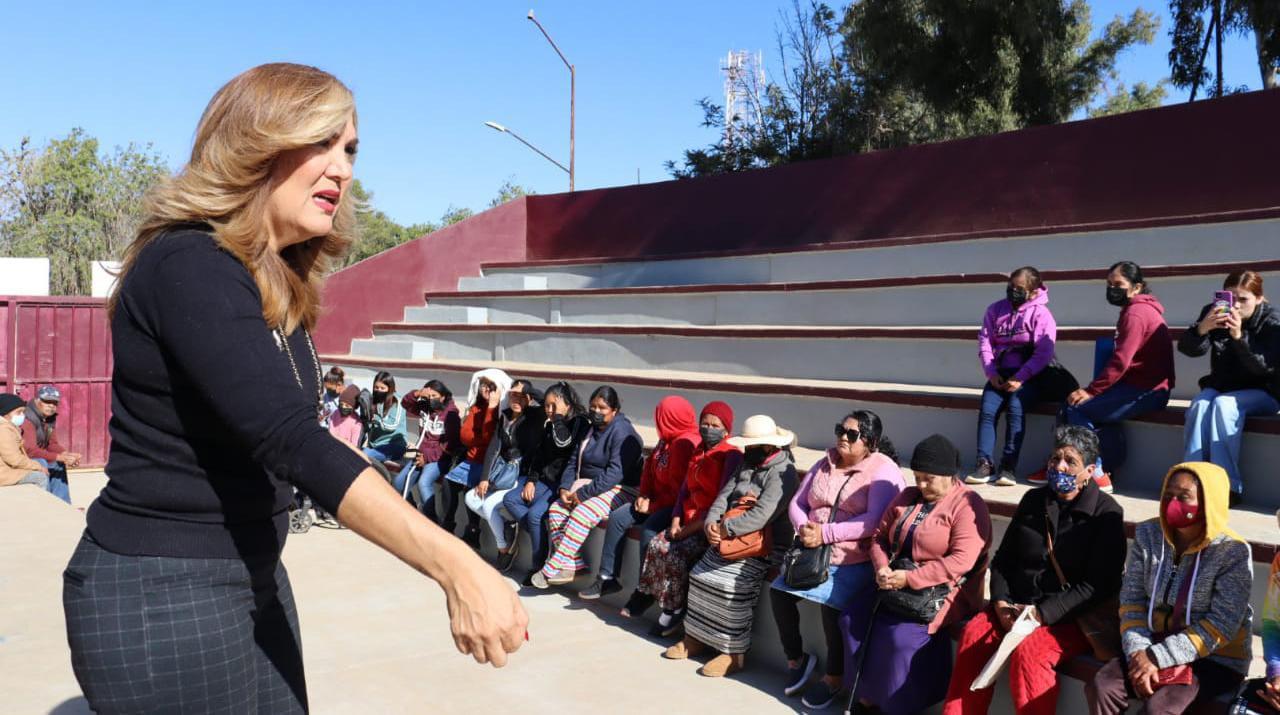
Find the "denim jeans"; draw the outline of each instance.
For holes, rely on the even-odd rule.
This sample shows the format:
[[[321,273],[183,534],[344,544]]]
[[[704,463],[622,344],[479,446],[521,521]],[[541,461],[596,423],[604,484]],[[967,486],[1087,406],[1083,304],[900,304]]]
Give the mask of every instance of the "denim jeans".
[[[1132,419],[1147,413],[1166,408],[1170,392],[1166,389],[1145,390],[1122,383],[1116,383],[1099,395],[1077,406],[1063,406],[1058,419],[1067,424],[1083,426],[1095,431],[1099,437],[1101,456],[1104,468],[1114,471],[1122,467],[1127,455],[1126,443],[1121,423],[1127,419]]]
[[[1239,461],[1246,419],[1251,416],[1273,415],[1280,411],[1280,401],[1265,391],[1258,389],[1251,389],[1224,393],[1211,389],[1203,389],[1191,402],[1187,411],[1184,431],[1185,461],[1208,461],[1222,467],[1229,476],[1233,491],[1242,493],[1243,483],[1239,467]]]
[[[367,447],[362,451],[370,460],[375,460],[379,462],[393,461],[397,461],[402,458],[406,450],[405,444],[393,443],[379,448],[371,447]]]
[[[71,503],[68,479],[65,465],[60,462],[55,461],[51,463],[44,459],[35,459],[36,462],[47,468],[49,472],[47,483],[45,487],[47,491],[67,503]]]
[[[546,514],[553,500],[558,497],[558,492],[541,482],[535,482],[535,492],[531,502],[526,503],[522,496],[523,489],[528,482],[528,478],[521,478],[513,489],[507,492],[502,503],[502,507],[512,519],[519,523],[521,527],[528,535],[530,543],[532,564],[535,569],[540,567],[548,556],[548,537],[545,521]]]
[[[509,546],[505,537],[505,524],[501,512],[501,507],[506,494],[513,488],[517,480],[520,467],[520,459],[509,462],[496,455],[491,464],[488,477],[489,489],[485,496],[481,498],[475,487],[467,491],[464,500],[468,509],[482,518],[488,525],[494,537],[497,548],[505,550]]]
[[[673,511],[671,507],[659,509],[648,515],[640,514],[634,510],[634,502],[617,508],[609,516],[605,539],[601,554],[600,574],[601,578],[617,578],[626,545],[626,535],[628,530],[638,523],[642,524],[639,547],[640,562],[636,564],[638,572],[642,566],[644,558],[648,551],[649,544],[658,533],[670,526]]]
[[[1025,414],[1038,400],[1038,391],[1034,379],[1026,381],[1017,391],[1011,393],[996,389],[989,382],[984,385],[979,415],[977,438],[977,456],[979,461],[988,461],[999,467],[1016,471],[1025,434]],[[993,457],[996,443],[996,427],[1001,411],[1006,415],[1006,432],[1003,453],[998,463]]]

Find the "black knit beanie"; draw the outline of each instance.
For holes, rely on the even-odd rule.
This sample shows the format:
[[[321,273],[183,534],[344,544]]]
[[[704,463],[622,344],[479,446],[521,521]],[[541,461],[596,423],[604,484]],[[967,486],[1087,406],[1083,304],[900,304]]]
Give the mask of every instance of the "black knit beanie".
[[[910,464],[912,470],[934,475],[955,476],[960,471],[959,452],[949,439],[939,434],[933,434],[922,441],[915,447]]]
[[[0,393],[0,416],[6,415],[16,409],[25,406],[26,402],[16,395],[9,393]]]

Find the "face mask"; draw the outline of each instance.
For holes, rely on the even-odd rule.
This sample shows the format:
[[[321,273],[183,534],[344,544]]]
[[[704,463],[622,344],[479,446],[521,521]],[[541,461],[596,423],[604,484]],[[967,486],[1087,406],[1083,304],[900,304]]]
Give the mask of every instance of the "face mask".
[[[699,430],[703,443],[709,448],[714,447],[720,443],[726,435],[726,430],[701,425]]]
[[[1130,301],[1126,288],[1115,286],[1108,286],[1106,290],[1106,299],[1109,304],[1119,307],[1126,306]]]
[[[326,388],[325,392],[328,397],[332,398],[338,396],[339,392],[337,389],[330,388]]]
[[[1024,304],[1028,299],[1028,293],[1023,289],[1009,287],[1006,292],[1006,297],[1013,307],[1016,308]]]
[[[588,415],[591,425],[597,429],[604,426],[606,423],[604,414],[589,410]]]
[[[770,453],[761,448],[749,448],[745,450],[743,460],[746,465],[754,467],[762,465],[767,459]]]
[[[564,415],[556,413],[558,414],[553,414],[550,418],[552,423],[556,425],[563,424],[566,419]]]
[[[1173,528],[1180,528],[1190,526],[1198,523],[1202,520],[1203,516],[1197,506],[1190,506],[1178,499],[1170,499],[1164,510],[1164,514],[1167,525]]]
[[[388,392],[382,391],[372,391],[372,398],[374,402],[379,403],[385,401],[388,395]]]
[[[26,419],[25,414],[20,414],[10,420],[15,427],[20,427],[24,424]]]
[[[1076,476],[1063,472],[1053,471],[1048,473],[1048,482],[1051,489],[1056,493],[1060,495],[1066,495],[1076,490]]]
[[[442,410],[444,407],[444,401],[441,399],[431,399],[427,400],[427,409],[433,412]]]

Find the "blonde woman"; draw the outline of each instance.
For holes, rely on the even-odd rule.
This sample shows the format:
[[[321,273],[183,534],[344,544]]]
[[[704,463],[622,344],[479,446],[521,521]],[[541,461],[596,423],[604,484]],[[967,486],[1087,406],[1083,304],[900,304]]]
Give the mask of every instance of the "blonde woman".
[[[509,586],[470,549],[423,518],[388,486],[363,456],[333,438],[319,425],[322,373],[309,334],[320,312],[320,279],[347,249],[353,237],[352,165],[357,147],[354,97],[336,78],[313,67],[273,63],[246,71],[218,91],[200,119],[189,164],[147,197],[144,223],[127,253],[110,307],[115,366],[108,485],[87,512],[87,529],[64,574],[64,606],[74,671],[94,712],[304,712],[308,709],[297,617],[287,575],[280,561],[293,483],[341,522],[439,583],[446,594],[455,645],[478,661],[502,666],[526,635],[527,616]]]

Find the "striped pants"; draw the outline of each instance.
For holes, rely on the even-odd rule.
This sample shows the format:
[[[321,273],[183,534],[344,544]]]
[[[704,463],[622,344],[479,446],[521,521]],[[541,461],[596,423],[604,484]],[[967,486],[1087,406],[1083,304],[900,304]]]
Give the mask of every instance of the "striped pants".
[[[552,553],[542,568],[542,573],[548,577],[562,570],[582,570],[586,568],[586,562],[581,553],[581,549],[593,528],[608,518],[613,510],[634,500],[634,496],[615,487],[594,497],[587,499],[570,509],[557,499],[547,512],[549,537]]]

